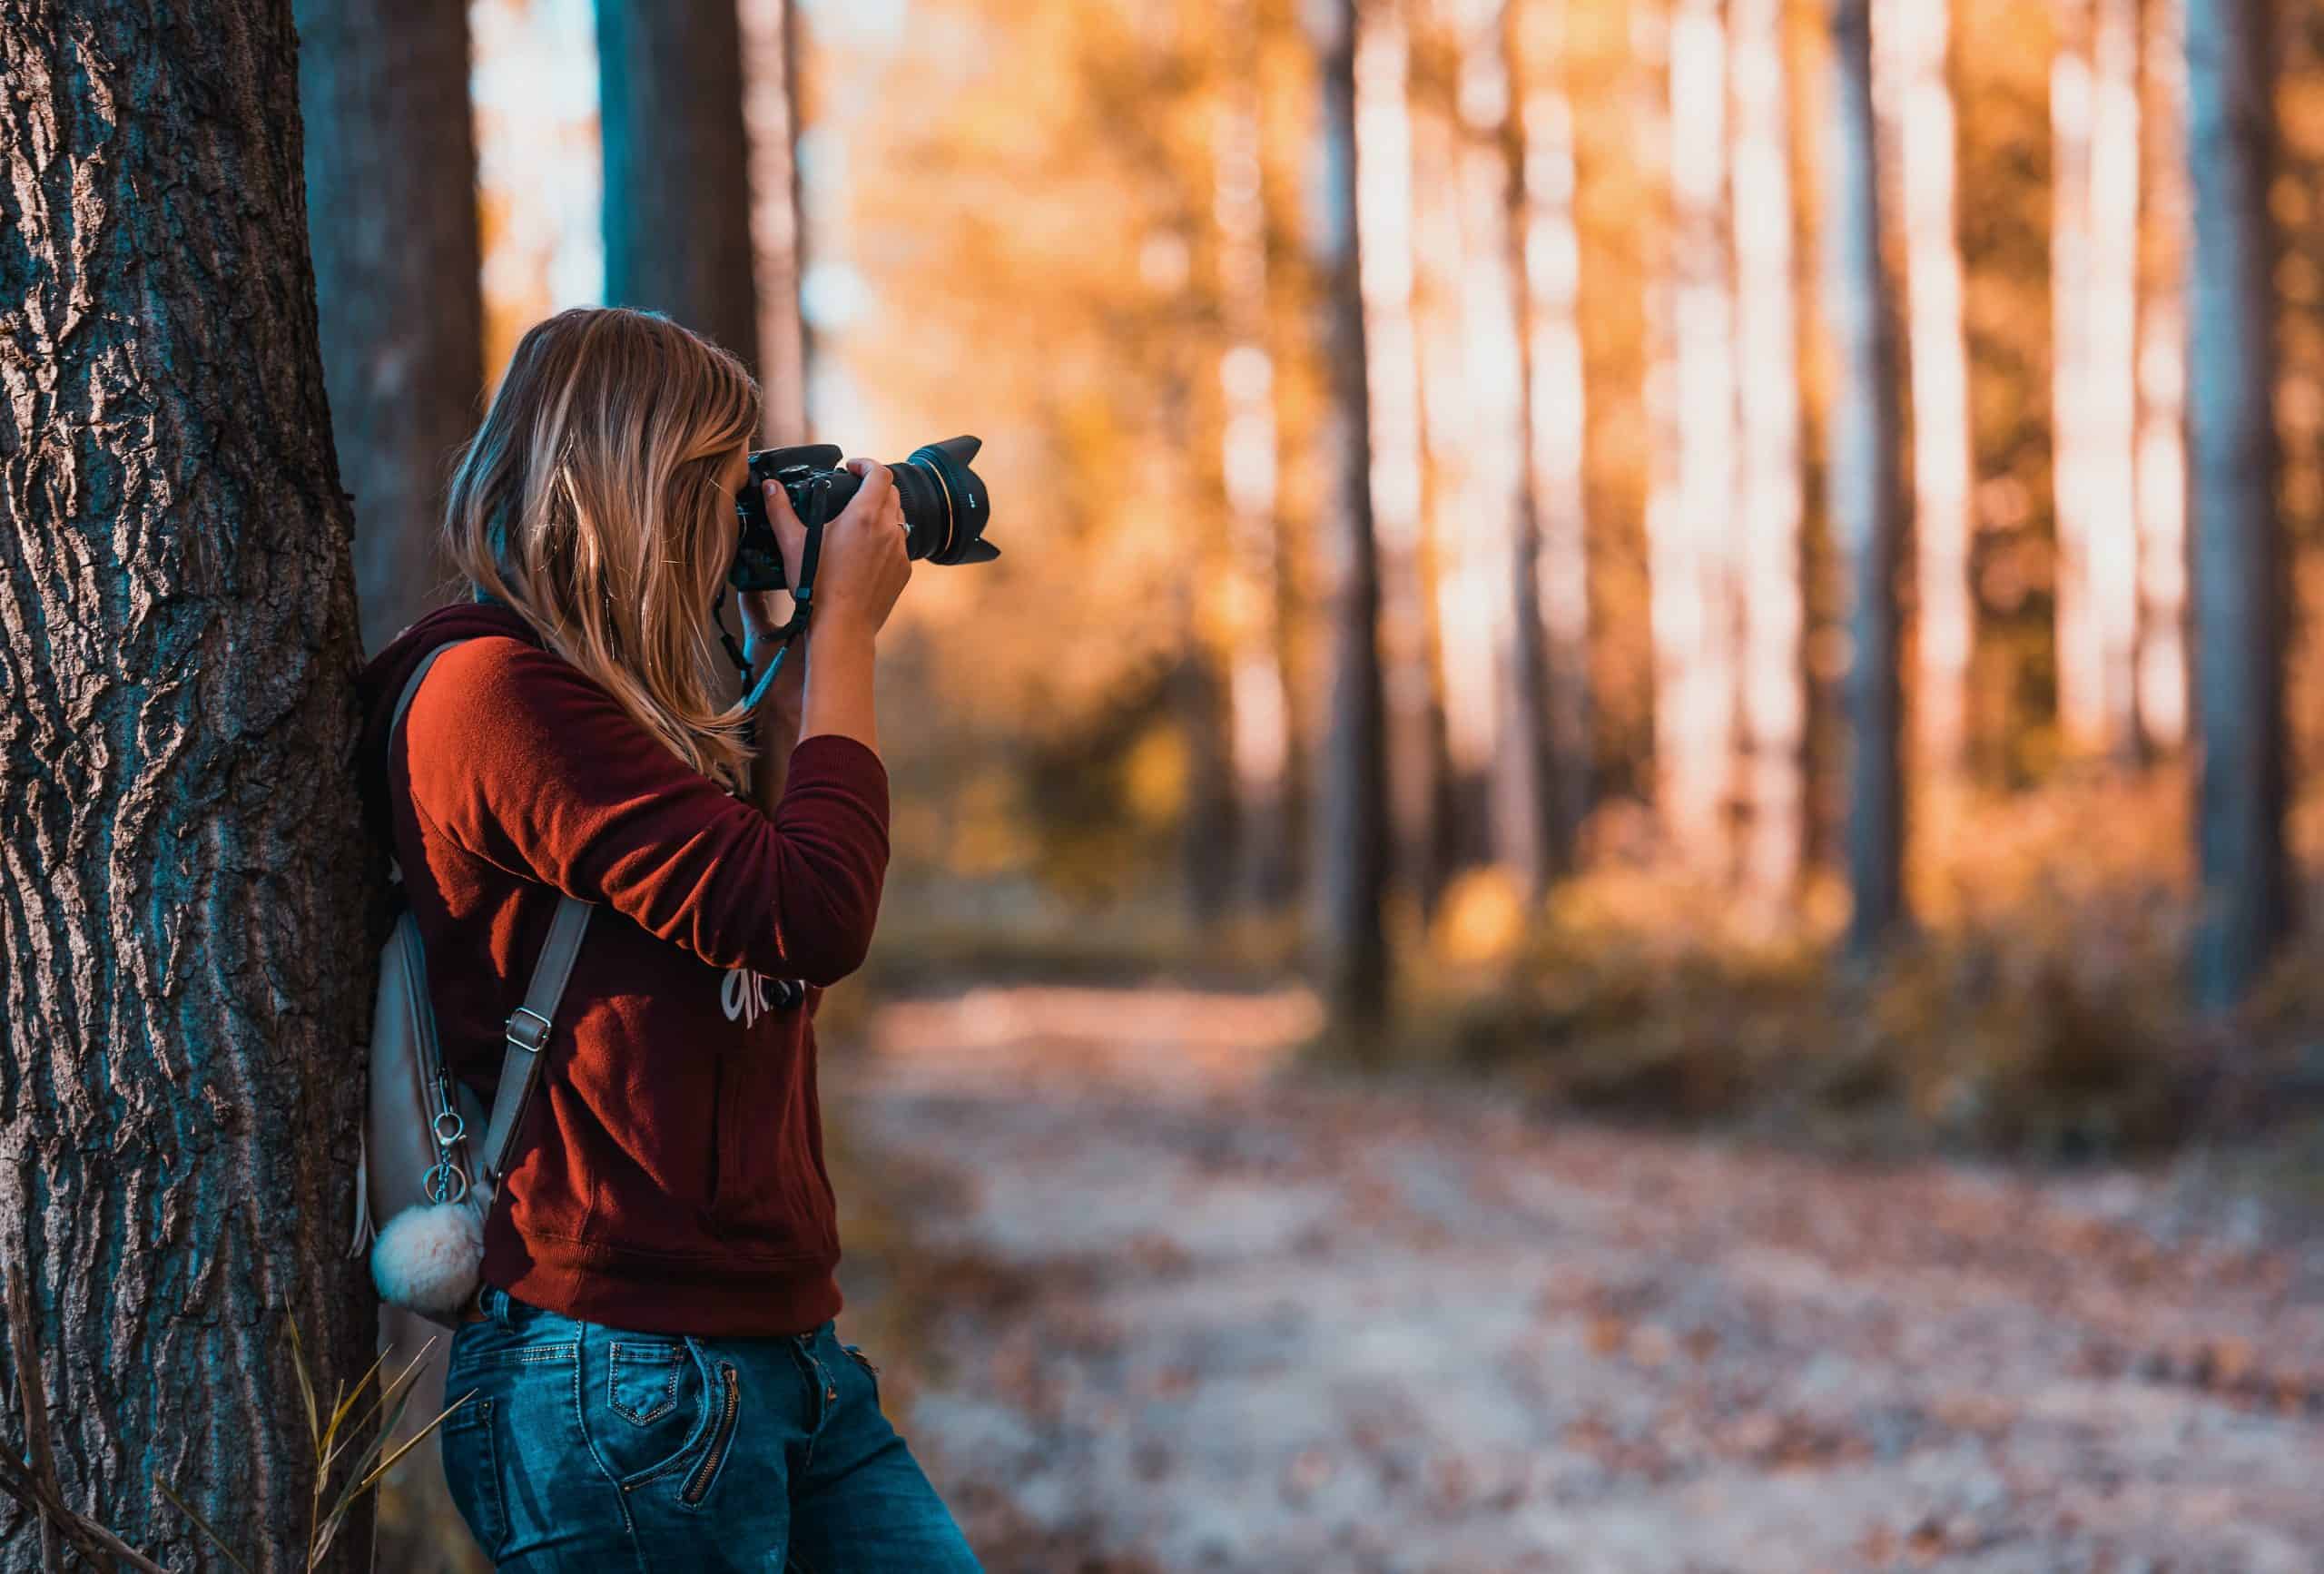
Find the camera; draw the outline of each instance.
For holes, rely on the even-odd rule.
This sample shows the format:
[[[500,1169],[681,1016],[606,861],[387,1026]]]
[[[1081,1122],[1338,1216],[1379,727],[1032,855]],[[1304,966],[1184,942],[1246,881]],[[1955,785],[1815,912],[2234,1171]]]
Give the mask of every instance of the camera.
[[[901,507],[909,558],[945,565],[988,562],[1000,556],[1000,549],[982,537],[990,520],[990,498],[983,482],[969,467],[981,447],[979,438],[965,435],[917,448],[906,460],[888,466]],[[761,488],[765,481],[780,484],[800,522],[812,531],[834,518],[861,488],[861,477],[841,467],[843,455],[836,445],[812,445],[755,451],[748,457],[749,477],[735,498],[743,531],[728,582],[740,592],[786,588],[785,570]]]

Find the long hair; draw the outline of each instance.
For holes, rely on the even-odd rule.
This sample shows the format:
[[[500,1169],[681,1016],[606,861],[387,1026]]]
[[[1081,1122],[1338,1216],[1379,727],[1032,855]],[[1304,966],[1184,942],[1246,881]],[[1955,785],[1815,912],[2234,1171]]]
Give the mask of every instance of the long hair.
[[[552,649],[596,681],[687,764],[730,789],[746,775],[745,713],[717,696],[712,609],[734,543],[734,502],[721,480],[760,423],[760,390],[736,358],[661,315],[622,309],[573,309],[539,322],[523,337],[479,428],[462,454],[449,486],[445,527],[448,557],[469,582],[520,613]]]

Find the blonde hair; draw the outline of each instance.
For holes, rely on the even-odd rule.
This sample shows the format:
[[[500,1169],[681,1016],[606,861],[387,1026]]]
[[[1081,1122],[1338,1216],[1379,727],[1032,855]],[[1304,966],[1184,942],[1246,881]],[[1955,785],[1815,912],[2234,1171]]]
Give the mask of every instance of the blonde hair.
[[[553,650],[610,692],[625,709],[692,767],[730,789],[743,782],[748,756],[743,708],[717,697],[713,607],[734,545],[734,501],[723,477],[759,426],[759,388],[735,357],[659,314],[618,309],[572,309],[537,324],[522,339],[479,428],[462,454],[449,486],[444,532],[450,560],[472,585],[519,612]]]

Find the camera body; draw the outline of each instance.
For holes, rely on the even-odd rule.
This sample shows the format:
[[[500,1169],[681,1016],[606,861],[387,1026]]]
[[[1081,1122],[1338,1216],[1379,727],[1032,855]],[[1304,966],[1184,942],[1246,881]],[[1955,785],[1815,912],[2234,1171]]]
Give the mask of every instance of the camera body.
[[[742,534],[728,581],[739,592],[783,589],[788,585],[781,552],[766,511],[762,486],[771,480],[782,487],[795,516],[812,533],[836,516],[861,488],[861,477],[841,467],[843,455],[835,445],[810,445],[755,451],[749,456],[749,477],[735,497]],[[982,538],[990,513],[989,493],[969,465],[981,447],[978,438],[964,436],[917,448],[909,458],[888,467],[901,503],[909,558],[947,565],[991,561],[1000,549]]]

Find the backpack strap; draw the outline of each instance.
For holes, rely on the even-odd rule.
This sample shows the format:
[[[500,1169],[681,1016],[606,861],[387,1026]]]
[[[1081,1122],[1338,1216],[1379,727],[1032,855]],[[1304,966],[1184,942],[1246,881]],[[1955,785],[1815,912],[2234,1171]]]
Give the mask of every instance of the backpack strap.
[[[525,1113],[539,1078],[541,1058],[594,909],[592,904],[561,892],[559,904],[521,1004],[506,1021],[504,1059],[479,1156],[480,1176],[497,1188],[503,1176]],[[421,659],[401,693],[390,723],[389,746],[421,683],[438,657],[464,640],[452,640],[433,648]]]

